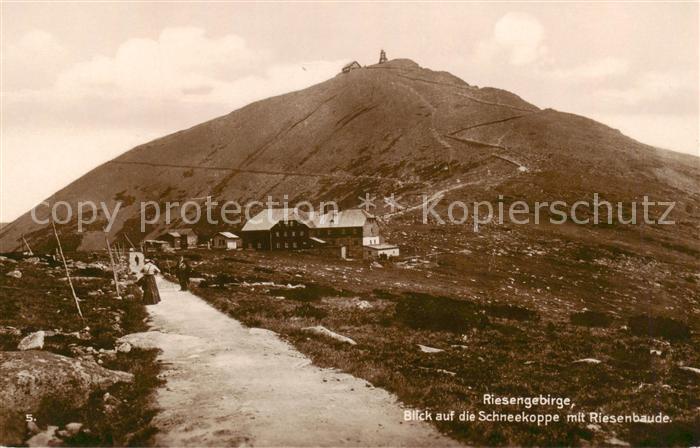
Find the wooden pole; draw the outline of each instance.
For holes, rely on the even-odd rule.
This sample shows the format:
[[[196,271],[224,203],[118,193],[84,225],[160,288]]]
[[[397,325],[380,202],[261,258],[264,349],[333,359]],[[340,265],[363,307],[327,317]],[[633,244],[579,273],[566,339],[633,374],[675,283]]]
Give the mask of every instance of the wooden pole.
[[[74,299],[79,316],[84,322],[84,318],[79,304],[79,299],[75,291],[69,272],[65,257],[62,248],[55,224],[52,218],[51,222],[54,234],[57,242],[59,253],[61,257],[69,285]]]
[[[32,256],[34,255],[32,250],[28,243],[24,237],[24,235],[22,235],[22,240],[24,243],[27,249],[29,255]]]
[[[132,241],[131,241],[126,233],[123,234],[126,239],[129,243],[131,245],[132,249],[136,250],[136,249]]]
[[[106,232],[105,234],[105,238],[106,246],[108,251],[111,264],[113,272],[113,276],[114,280],[115,288],[117,294],[117,298],[121,298],[119,287],[118,280],[117,272],[114,259],[112,252],[107,234]]]

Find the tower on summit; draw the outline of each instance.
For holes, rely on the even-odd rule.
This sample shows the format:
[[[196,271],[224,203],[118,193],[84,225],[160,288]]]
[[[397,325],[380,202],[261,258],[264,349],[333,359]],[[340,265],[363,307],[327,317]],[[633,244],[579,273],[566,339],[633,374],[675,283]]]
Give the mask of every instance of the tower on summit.
[[[379,65],[388,61],[386,54],[386,53],[382,48],[380,52]]]

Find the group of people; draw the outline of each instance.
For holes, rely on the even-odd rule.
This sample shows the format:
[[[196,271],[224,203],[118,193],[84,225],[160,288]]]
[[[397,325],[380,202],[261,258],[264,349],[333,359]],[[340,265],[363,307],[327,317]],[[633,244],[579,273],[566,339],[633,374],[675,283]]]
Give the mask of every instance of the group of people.
[[[137,283],[143,291],[143,303],[146,305],[154,305],[160,302],[160,296],[156,282],[156,277],[161,271],[157,266],[154,260],[150,258],[145,260],[143,266],[140,271],[141,275]],[[189,280],[192,270],[190,263],[181,255],[176,267],[176,274],[182,291],[188,290],[189,284]]]

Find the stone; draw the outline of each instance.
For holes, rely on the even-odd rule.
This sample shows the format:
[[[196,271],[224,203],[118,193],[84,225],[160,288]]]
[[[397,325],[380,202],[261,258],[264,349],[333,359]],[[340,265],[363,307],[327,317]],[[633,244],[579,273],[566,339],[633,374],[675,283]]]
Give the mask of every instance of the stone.
[[[7,276],[19,279],[22,278],[22,273],[18,270],[14,270],[9,272],[5,275]]]
[[[8,326],[0,326],[0,335],[15,336],[21,336],[21,331],[18,329],[14,327]]]
[[[444,350],[427,346],[422,345],[418,344],[418,346],[422,352],[427,353],[439,353],[444,351]]]
[[[24,351],[29,350],[39,350],[43,348],[44,344],[45,332],[43,331],[38,331],[30,334],[21,340],[18,346],[18,350]]]
[[[80,431],[84,424],[76,422],[71,422],[73,423],[68,423],[65,427],[66,432],[69,436],[73,436],[80,432]]]
[[[123,342],[116,347],[116,351],[119,353],[128,353],[132,350],[132,346],[131,344],[127,342]]]
[[[51,397],[60,400],[68,407],[80,407],[86,403],[91,392],[98,389],[104,390],[117,383],[133,381],[133,375],[125,372],[115,371],[101,367],[93,361],[72,358],[44,351],[0,351],[0,402],[7,409],[21,409],[23,414],[36,413],[43,398]],[[8,422],[0,421],[0,428]]]
[[[357,345],[357,343],[352,339],[334,332],[322,326],[314,326],[312,327],[305,327],[301,329],[304,332],[312,333],[318,335],[327,337],[343,343],[346,343],[352,345]]]
[[[372,307],[371,303],[367,301],[363,300],[358,301],[356,307],[363,310],[367,309],[371,309]]]
[[[691,367],[687,366],[682,366],[681,369],[687,371],[692,372],[696,374],[700,375],[700,368]]]
[[[595,364],[600,364],[602,361],[599,360],[594,358],[583,358],[572,362],[574,363],[578,363]]]
[[[58,437],[57,432],[58,426],[48,426],[46,430],[38,433],[32,437],[26,442],[28,447],[42,447],[57,446],[61,445],[61,441]]]

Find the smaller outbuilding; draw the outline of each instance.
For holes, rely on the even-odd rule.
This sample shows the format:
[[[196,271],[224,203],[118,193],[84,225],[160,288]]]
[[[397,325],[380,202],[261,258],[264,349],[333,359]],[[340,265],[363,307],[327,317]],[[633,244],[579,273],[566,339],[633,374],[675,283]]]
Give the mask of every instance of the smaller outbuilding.
[[[373,245],[363,246],[363,254],[365,259],[388,259],[394,257],[398,257],[400,252],[398,246],[389,244],[377,244]]]
[[[342,69],[342,73],[348,73],[353,70],[362,68],[360,64],[356,61],[352,61],[352,62],[345,65]]]
[[[171,249],[187,249],[196,247],[198,242],[198,235],[190,228],[182,228],[180,229],[173,229],[165,233],[158,237],[158,240],[167,242]]]
[[[230,232],[219,232],[213,236],[211,240],[211,247],[215,249],[236,250],[242,247],[242,242],[241,238],[234,234]]]

